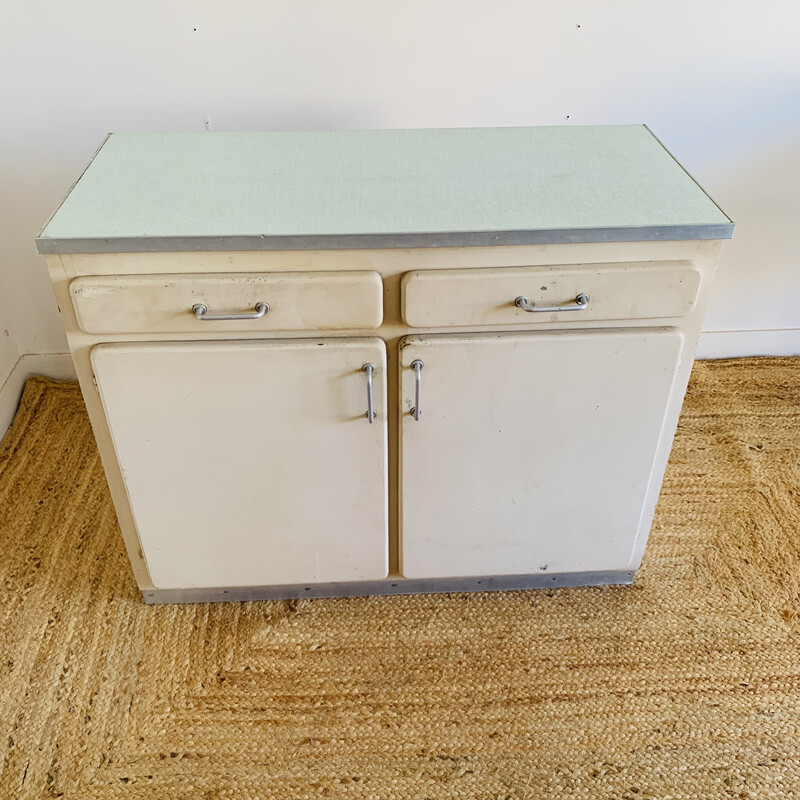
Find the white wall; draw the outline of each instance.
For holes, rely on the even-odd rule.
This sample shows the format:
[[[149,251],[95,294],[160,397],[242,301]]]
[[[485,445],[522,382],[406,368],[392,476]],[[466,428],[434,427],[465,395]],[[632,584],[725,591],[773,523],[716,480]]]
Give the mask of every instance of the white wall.
[[[18,396],[18,389],[11,377],[19,360],[19,348],[18,343],[11,331],[10,313],[7,302],[8,292],[3,292],[2,277],[0,272],[0,440],[6,430],[16,408]]]
[[[10,313],[4,297],[0,292],[0,388],[1,388],[19,358],[19,347],[16,339],[11,332]]]
[[[705,354],[724,355],[763,351],[800,353],[800,317],[795,298],[800,292],[800,194],[796,185],[800,166],[800,5],[774,0],[675,0],[664,2],[575,0],[559,3],[501,0],[408,0],[391,4],[369,0],[173,0],[142,0],[126,4],[97,0],[31,0],[6,6],[0,36],[0,94],[4,124],[0,128],[0,268],[10,295],[10,327],[23,353],[65,352],[66,345],[42,260],[31,241],[108,131],[176,131],[622,123],[647,123],[737,223],[736,237],[727,247],[705,328],[743,333],[709,335],[702,345]]]

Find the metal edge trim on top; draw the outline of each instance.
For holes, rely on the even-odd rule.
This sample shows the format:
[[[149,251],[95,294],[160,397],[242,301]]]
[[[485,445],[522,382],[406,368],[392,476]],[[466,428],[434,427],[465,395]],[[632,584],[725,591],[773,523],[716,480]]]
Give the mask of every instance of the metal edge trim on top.
[[[701,224],[536,230],[470,232],[396,233],[267,236],[261,235],[83,238],[59,238],[37,237],[37,251],[42,255],[63,254],[260,251],[297,250],[388,249],[442,247],[507,246],[553,244],[729,239],[733,237],[734,223]]]
[[[161,589],[142,590],[145,604],[189,603],[232,601],[242,602],[266,600],[371,596],[463,592],[501,591],[585,586],[628,585],[633,583],[635,572],[630,570],[577,572],[548,575],[539,574],[531,575],[435,578],[424,579],[390,578],[379,580],[330,583],[245,587],[213,588]]]

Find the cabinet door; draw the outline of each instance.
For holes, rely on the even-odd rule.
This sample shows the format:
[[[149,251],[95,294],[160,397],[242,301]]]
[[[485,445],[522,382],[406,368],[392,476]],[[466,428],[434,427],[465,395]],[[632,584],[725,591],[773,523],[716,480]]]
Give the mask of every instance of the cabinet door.
[[[159,588],[218,587],[377,579],[387,575],[388,543],[387,524],[385,346],[380,339],[340,339],[332,340],[103,344],[93,349],[92,362],[141,543],[154,585]],[[371,425],[366,416],[368,396],[364,364],[375,365],[372,377],[375,417]]]
[[[408,337],[401,341],[400,501],[402,574],[412,578],[618,570],[629,566],[682,345],[682,333],[671,329]],[[414,361],[421,361],[419,420],[409,412],[416,405]]]

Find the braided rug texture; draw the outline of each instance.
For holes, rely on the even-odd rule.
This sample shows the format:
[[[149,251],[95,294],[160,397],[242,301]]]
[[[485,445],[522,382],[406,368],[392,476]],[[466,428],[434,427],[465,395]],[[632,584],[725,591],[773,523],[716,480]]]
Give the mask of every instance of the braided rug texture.
[[[795,798],[800,792],[800,359],[768,358],[696,364],[643,567],[632,587],[187,606],[144,606],[131,575],[78,385],[32,378],[0,455],[0,799],[83,798],[245,799],[354,798],[512,800],[555,798]]]

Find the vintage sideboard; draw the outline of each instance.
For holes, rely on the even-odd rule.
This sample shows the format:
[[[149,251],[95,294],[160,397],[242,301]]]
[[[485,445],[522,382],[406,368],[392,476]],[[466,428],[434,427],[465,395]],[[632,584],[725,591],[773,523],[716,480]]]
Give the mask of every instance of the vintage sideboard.
[[[45,256],[132,567],[146,603],[496,589],[631,582],[642,559],[723,240],[732,237],[733,224],[644,125],[325,132],[110,135],[36,241]]]

